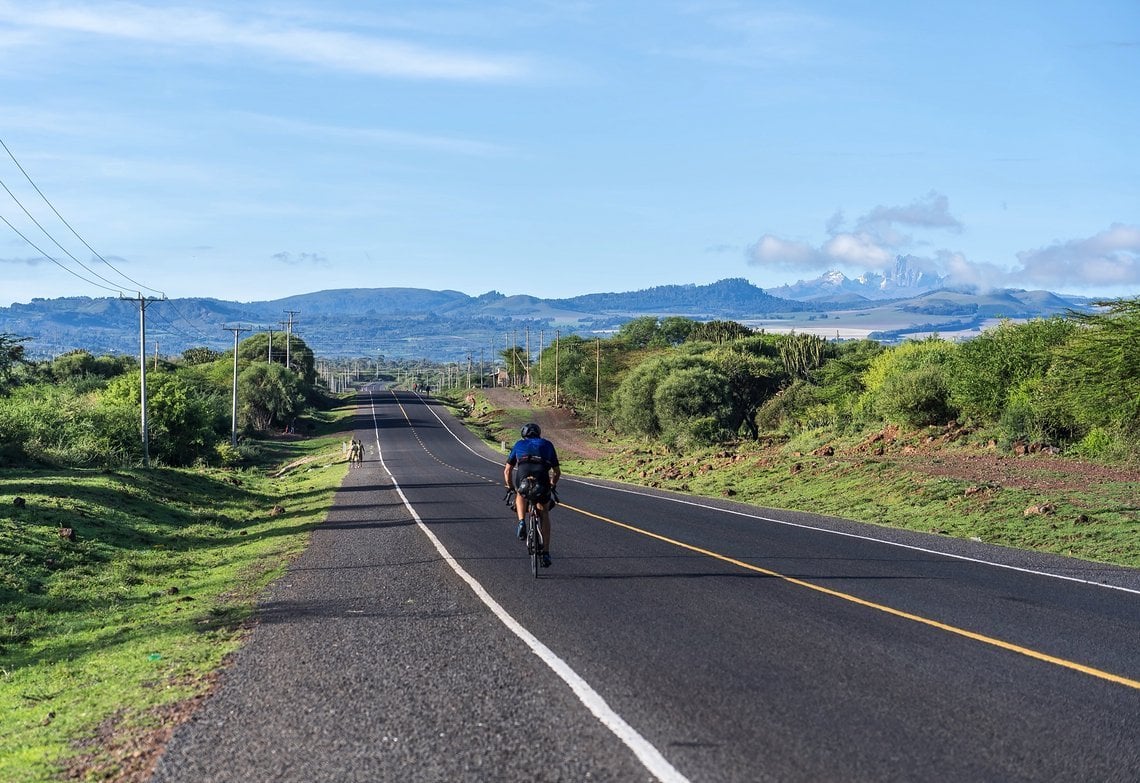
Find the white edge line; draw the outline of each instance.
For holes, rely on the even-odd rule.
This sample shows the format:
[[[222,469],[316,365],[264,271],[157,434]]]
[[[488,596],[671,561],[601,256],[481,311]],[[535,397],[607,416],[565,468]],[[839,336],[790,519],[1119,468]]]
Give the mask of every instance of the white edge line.
[[[568,477],[564,475],[562,479],[594,488],[665,500],[671,502],[801,529],[875,543],[1002,569],[1140,595],[1140,590],[1092,580],[991,561],[973,557],[896,542],[865,535],[834,530],[715,506],[662,494],[655,494],[638,490],[595,483],[584,479]],[[477,452],[461,440],[439,416],[431,406],[426,407],[456,441],[473,454],[490,462],[490,458]]]
[[[379,463],[390,478],[397,493],[420,529],[432,543],[441,556],[502,623],[520,639],[556,674],[565,682],[595,717],[621,740],[656,778],[664,783],[688,783],[687,779],[667,761],[659,751],[613,710],[597,692],[566,663],[516,620],[459,564],[436,536],[423,522],[384,461],[376,418],[375,401],[369,393]]]

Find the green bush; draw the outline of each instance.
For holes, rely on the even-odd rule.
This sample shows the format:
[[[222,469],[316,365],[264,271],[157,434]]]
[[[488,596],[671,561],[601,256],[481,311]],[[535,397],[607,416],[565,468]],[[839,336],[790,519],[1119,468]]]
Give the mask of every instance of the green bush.
[[[653,398],[653,406],[660,425],[662,439],[671,446],[708,445],[727,439],[731,434],[728,428],[732,412],[732,407],[724,377],[710,366],[694,366],[672,371],[656,386]]]
[[[884,352],[872,359],[864,375],[865,397],[870,409],[889,421],[918,426],[945,422],[956,415],[949,396],[949,365],[955,353],[956,345],[938,338],[929,338],[925,340],[906,343]]]
[[[960,345],[951,362],[950,385],[951,404],[961,412],[963,416],[980,423],[996,421],[1003,415],[1003,411],[1020,384],[1044,378],[1053,362],[1056,349],[1072,337],[1077,327],[1073,322],[1059,318],[1033,320],[1019,324],[1005,322]]]

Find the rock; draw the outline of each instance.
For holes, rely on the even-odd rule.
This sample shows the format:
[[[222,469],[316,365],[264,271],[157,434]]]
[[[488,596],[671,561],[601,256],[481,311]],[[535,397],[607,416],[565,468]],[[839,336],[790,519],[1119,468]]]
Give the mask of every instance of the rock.
[[[15,497],[13,501],[14,507],[19,508],[23,508],[26,506],[26,502],[25,498],[21,497]]]

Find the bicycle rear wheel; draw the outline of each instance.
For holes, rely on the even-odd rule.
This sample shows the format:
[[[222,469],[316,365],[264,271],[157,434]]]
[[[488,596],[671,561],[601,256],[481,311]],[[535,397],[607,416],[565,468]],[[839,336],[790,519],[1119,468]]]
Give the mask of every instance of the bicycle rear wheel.
[[[533,543],[530,547],[531,563],[533,575],[537,580],[539,573],[543,548],[543,543],[539,526],[539,519],[537,510],[532,505],[528,514],[529,540]]]

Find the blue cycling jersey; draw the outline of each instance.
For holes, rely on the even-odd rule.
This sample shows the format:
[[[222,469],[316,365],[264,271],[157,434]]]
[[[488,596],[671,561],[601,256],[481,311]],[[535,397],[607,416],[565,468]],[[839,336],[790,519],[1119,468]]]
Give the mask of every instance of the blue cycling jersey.
[[[560,466],[554,445],[543,437],[519,439],[514,446],[507,459],[508,464],[515,465],[533,463],[540,464],[546,469]]]

